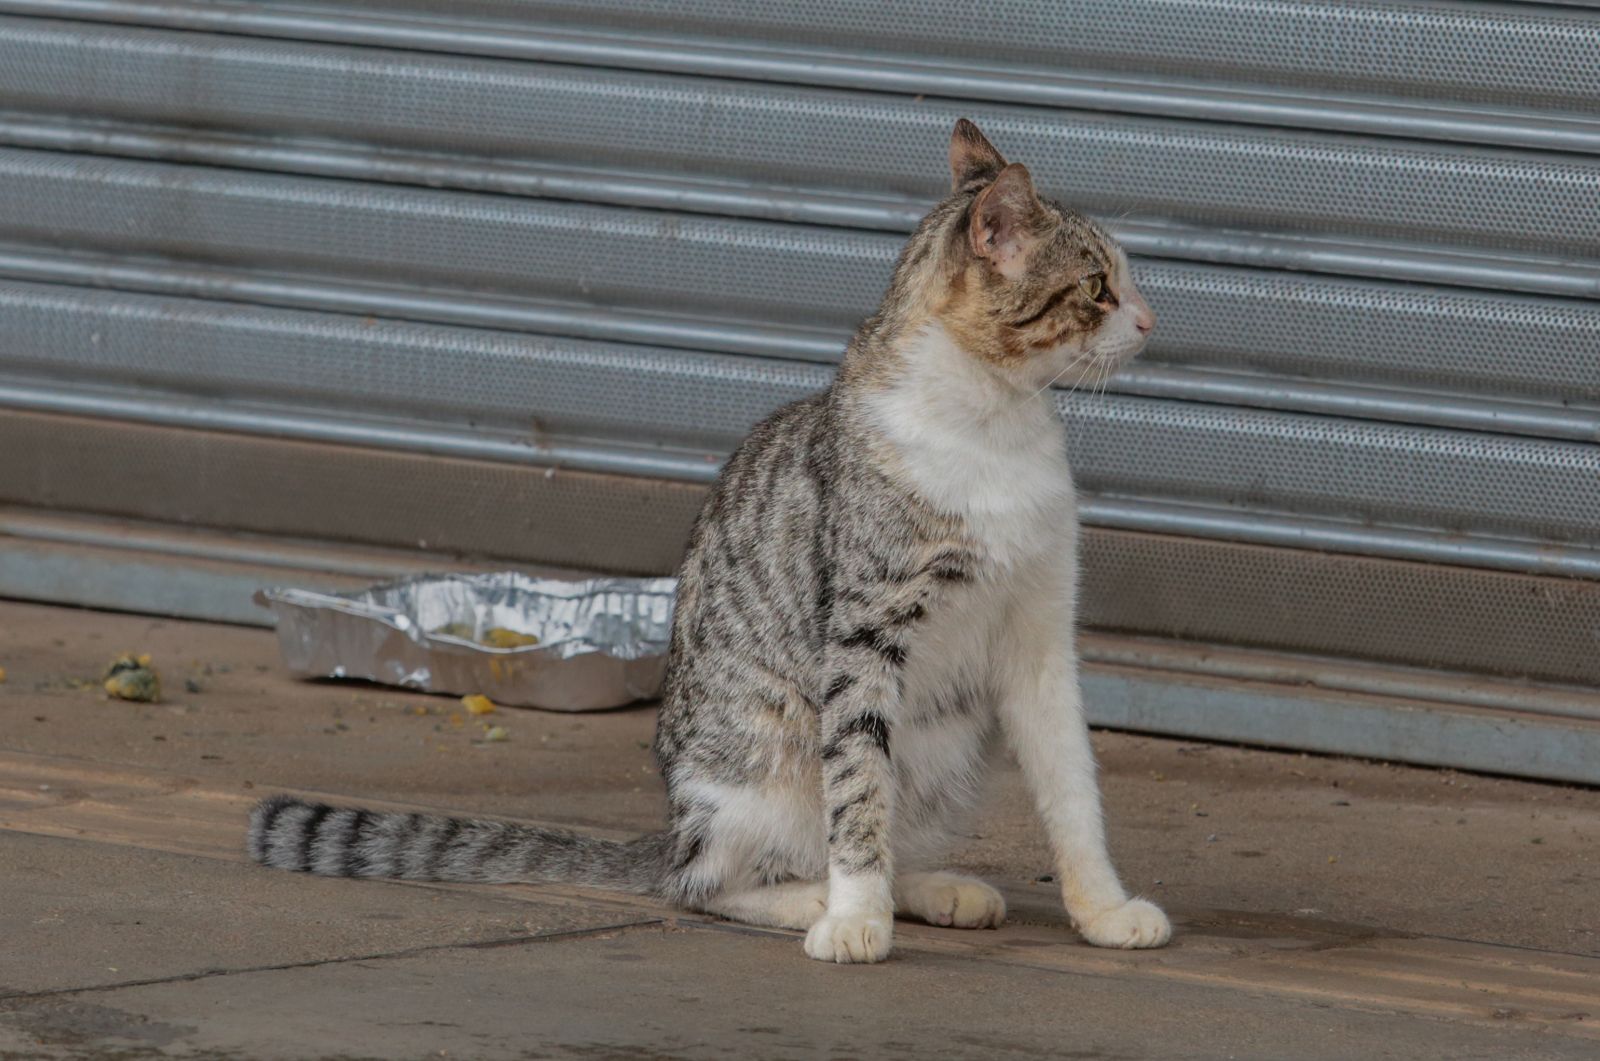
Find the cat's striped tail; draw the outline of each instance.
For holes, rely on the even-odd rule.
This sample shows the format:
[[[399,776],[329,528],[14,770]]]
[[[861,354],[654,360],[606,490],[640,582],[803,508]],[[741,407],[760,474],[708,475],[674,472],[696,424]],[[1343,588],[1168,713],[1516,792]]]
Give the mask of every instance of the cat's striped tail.
[[[665,876],[672,843],[671,834],[660,833],[625,842],[590,837],[567,830],[443,816],[340,808],[279,794],[263,800],[251,810],[247,841],[249,856],[267,866],[322,875],[479,883],[568,882],[644,894],[658,890]]]

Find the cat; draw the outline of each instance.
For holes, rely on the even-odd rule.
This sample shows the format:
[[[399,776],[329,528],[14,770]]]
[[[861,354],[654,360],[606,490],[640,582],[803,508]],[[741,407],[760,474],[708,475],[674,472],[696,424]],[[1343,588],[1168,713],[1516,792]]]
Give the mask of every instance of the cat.
[[[278,795],[251,812],[249,853],[269,866],[334,875],[484,882],[567,881],[658,895],[684,907],[747,923],[805,931],[804,953],[826,962],[877,962],[890,954],[895,913],[939,925],[978,929],[1001,924],[1006,904],[993,886],[939,868],[997,746],[1009,745],[1035,798],[1055,853],[1062,898],[1073,925],[1091,945],[1126,948],[1163,946],[1172,929],[1159,907],[1125,892],[1106,852],[1096,771],[1081,705],[1075,645],[1077,509],[1051,384],[1097,385],[1142,347],[1155,322],[1118,245],[1094,222],[1038,195],[1026,166],[1008,163],[974,124],[959,120],[948,145],[952,192],[924,218],[904,248],[880,308],[860,326],[829,389],[784,407],[756,427],[723,468],[693,529],[681,573],[655,751],[668,794],[669,830],[626,843],[507,823],[335,808]]]

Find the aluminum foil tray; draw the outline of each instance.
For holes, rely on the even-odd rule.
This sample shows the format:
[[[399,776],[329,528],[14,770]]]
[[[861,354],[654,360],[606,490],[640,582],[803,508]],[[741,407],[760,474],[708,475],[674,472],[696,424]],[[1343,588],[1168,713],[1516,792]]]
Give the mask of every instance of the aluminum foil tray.
[[[263,588],[253,599],[275,613],[281,654],[287,667],[299,676],[363,679],[435,693],[482,694],[499,704],[567,711],[599,710],[659,696],[665,669],[676,580],[606,578],[575,582],[536,578],[516,573],[423,576],[339,594],[292,588]],[[495,627],[537,637],[537,645],[496,649],[478,642]]]

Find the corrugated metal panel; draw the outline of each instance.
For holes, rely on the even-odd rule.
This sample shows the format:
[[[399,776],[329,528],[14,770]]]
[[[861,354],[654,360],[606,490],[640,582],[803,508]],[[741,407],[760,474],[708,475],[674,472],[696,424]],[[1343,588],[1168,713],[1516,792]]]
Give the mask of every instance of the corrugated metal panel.
[[[375,57],[360,49],[211,39],[203,49],[177,34],[121,30],[103,33],[99,49],[72,42],[84,34],[65,24],[44,42],[35,33],[13,32],[0,56],[8,95],[27,107],[133,120],[348,139],[391,147],[765,183],[875,195],[899,193],[911,201],[885,204],[885,224],[897,226],[944,190],[940,145],[955,117],[967,113],[1016,157],[1030,159],[1048,190],[1071,202],[1093,202],[1107,215],[1140,214],[1219,227],[1348,235],[1591,256],[1600,245],[1600,219],[1582,208],[1600,194],[1600,160],[1483,149],[1073,111],[1042,116],[1032,109],[646,74],[394,54]]]
[[[20,376],[67,368],[80,377],[163,393],[225,394],[239,400],[287,403],[394,418],[421,417],[442,425],[469,423],[528,438],[569,437],[702,449],[707,457],[727,452],[766,411],[826,385],[829,371],[822,365],[567,339],[499,335],[433,326],[367,323],[343,317],[240,307],[207,307],[149,296],[64,294],[57,286],[0,284],[0,335]],[[1061,395],[1078,484],[1085,490],[1267,511],[1282,511],[1600,546],[1600,497],[1567,486],[1600,476],[1600,446],[1119,395]]]
[[[436,0],[364,8],[347,2],[281,8],[259,3],[216,5],[197,0],[7,0],[6,11],[263,36],[869,89],[877,91],[1204,117],[1210,119],[1563,147],[1592,142],[1592,21],[1545,5],[1513,9],[1450,2],[1317,4],[1154,0],[1137,4],[1008,2],[975,8],[959,0],[917,5],[915,13],[865,0],[791,5],[681,2],[586,5],[530,2],[441,4]],[[1310,77],[1319,68],[1338,72],[1322,92]],[[1551,98],[1570,110],[1530,109]]]
[[[0,501],[291,535],[638,570],[670,569],[704,483],[741,432],[773,406],[822,384],[856,320],[876,301],[904,233],[943,186],[943,143],[955,115],[973,116],[1054,195],[1106,216],[1163,320],[1151,350],[1101,397],[1061,396],[1086,502],[1089,620],[1136,633],[1573,682],[1600,680],[1600,212],[1600,10],[1589,4],[1468,4],[1414,0],[1017,0],[889,5],[857,0],[492,0],[213,4],[195,0],[0,0],[0,407],[7,407]]]

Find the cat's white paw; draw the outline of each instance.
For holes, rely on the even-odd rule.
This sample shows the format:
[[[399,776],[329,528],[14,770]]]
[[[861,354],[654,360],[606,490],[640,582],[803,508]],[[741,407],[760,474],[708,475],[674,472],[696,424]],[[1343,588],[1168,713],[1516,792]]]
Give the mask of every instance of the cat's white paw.
[[[855,914],[842,915],[825,915],[808,930],[804,945],[806,954],[813,959],[838,963],[866,963],[882,961],[889,956],[892,940],[892,922],[890,918]]]
[[[1151,948],[1165,945],[1171,939],[1171,926],[1167,917],[1157,906],[1143,899],[1135,898],[1078,923],[1078,927],[1083,938],[1094,946],[1125,949]]]
[[[996,928],[1005,920],[1006,910],[1004,898],[996,889],[979,880],[946,873],[918,874],[903,885],[896,884],[896,901],[899,912],[934,925],[969,929]]]

